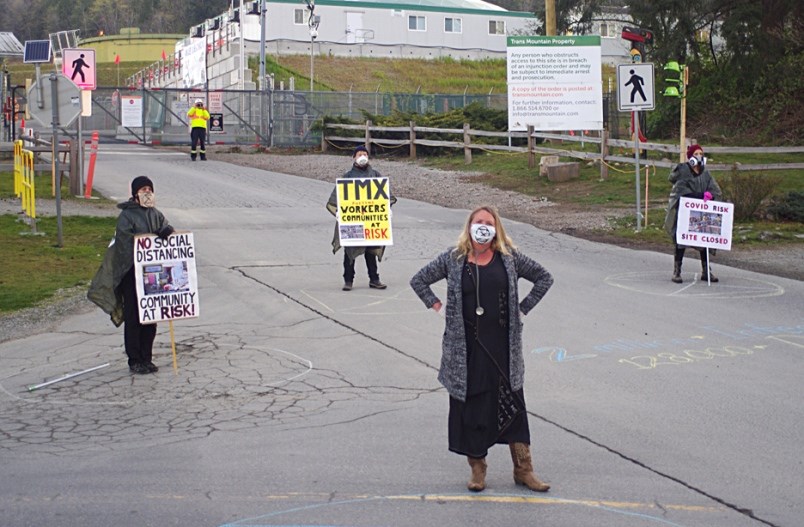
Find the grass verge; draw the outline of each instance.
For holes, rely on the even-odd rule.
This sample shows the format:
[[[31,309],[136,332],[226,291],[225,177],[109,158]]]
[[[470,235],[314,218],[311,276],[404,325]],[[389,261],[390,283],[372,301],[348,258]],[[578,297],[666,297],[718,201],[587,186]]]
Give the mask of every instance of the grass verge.
[[[37,230],[45,235],[22,235],[31,231],[27,225],[19,221],[17,215],[0,215],[0,245],[3,249],[0,255],[0,314],[33,306],[49,298],[57,291],[61,289],[87,285],[101,263],[105,250],[114,234],[116,218],[72,216],[63,218],[63,248],[57,247],[57,226],[55,217],[38,218]]]
[[[634,214],[613,222],[608,235],[636,245],[642,244],[649,245],[667,243],[668,237],[663,228],[668,196],[671,186],[667,179],[670,170],[648,168],[647,187],[648,215],[641,231],[636,233],[636,185],[633,165],[618,164],[610,166],[608,178],[601,181],[599,165],[581,161],[580,179],[557,183],[538,176],[538,169],[527,169],[527,154],[489,152],[473,155],[472,165],[465,165],[463,156],[447,156],[431,157],[421,162],[427,166],[447,170],[466,171],[469,179],[500,189],[512,191],[536,197],[544,197],[553,202],[591,208],[602,207],[634,210]],[[732,244],[747,246],[765,246],[782,243],[803,243],[804,224],[793,222],[779,222],[763,220],[736,221],[733,228]],[[804,187],[804,170],[766,172],[783,178],[775,192],[780,193]],[[640,202],[644,209],[646,173],[643,166],[640,175]],[[773,162],[767,159],[754,156],[736,156],[740,162],[753,163]],[[729,172],[715,172],[714,176],[722,185],[729,176]],[[577,161],[568,157],[560,161]],[[738,161],[730,158],[728,162]]]

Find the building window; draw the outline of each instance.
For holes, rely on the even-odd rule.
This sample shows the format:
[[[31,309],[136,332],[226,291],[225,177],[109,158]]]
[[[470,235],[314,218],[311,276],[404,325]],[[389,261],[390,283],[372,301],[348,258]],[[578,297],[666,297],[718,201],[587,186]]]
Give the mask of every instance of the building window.
[[[601,23],[600,28],[600,36],[603,37],[609,37],[609,28],[608,24],[604,22],[605,23]]]
[[[462,20],[459,18],[450,18],[448,17],[444,19],[444,31],[447,33],[462,33]]]
[[[489,35],[505,35],[505,21],[496,20],[489,20]]]
[[[299,25],[307,25],[306,21],[305,20],[305,9],[294,9],[294,24]]]
[[[426,18],[423,16],[412,16],[412,15],[408,17],[409,20],[408,25],[408,29],[412,31],[426,31]]]

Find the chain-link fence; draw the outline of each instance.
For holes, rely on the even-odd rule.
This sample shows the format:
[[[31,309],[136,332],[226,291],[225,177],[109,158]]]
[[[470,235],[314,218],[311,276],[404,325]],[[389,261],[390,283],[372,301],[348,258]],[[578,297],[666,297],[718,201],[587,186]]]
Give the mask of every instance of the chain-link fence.
[[[395,111],[417,114],[448,112],[475,103],[491,108],[506,111],[508,94],[469,95],[376,93],[354,92],[309,92],[282,90],[265,91],[235,90],[201,91],[197,90],[100,87],[93,91],[91,116],[83,117],[82,126],[84,131],[97,131],[103,142],[119,141],[152,144],[187,144],[189,140],[187,112],[195,99],[202,98],[216,123],[210,130],[208,142],[212,144],[253,145],[284,147],[314,147],[321,143],[321,129],[314,124],[326,116],[336,116],[363,122],[369,115],[389,115]],[[604,123],[612,138],[629,137],[629,114],[617,112],[616,97],[606,94],[603,99]],[[132,120],[132,107],[135,114]]]

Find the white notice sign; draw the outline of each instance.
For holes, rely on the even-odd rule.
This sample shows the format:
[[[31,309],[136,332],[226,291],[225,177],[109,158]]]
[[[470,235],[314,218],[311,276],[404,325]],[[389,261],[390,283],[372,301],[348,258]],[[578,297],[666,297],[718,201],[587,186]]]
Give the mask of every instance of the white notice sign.
[[[135,283],[137,293],[139,317],[141,324],[147,324],[167,320],[199,317],[199,302],[193,234],[189,232],[179,232],[171,235],[165,240],[153,235],[135,235],[134,256]]]
[[[132,128],[143,126],[142,115],[142,96],[123,96],[120,98],[121,102],[121,123],[123,127]]]
[[[734,208],[732,203],[681,197],[679,204],[676,235],[676,240],[679,245],[727,250],[731,250]]]
[[[518,36],[508,38],[507,56],[508,104],[509,131],[526,130],[528,125],[533,125],[536,130],[546,131],[587,130],[602,130],[603,125],[601,49],[599,36]]]

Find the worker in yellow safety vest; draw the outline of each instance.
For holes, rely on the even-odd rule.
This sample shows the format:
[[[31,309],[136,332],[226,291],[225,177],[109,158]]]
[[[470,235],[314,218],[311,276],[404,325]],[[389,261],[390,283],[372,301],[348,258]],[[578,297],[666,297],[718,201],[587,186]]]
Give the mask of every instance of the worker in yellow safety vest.
[[[191,133],[191,150],[190,152],[192,161],[195,161],[199,153],[202,161],[206,161],[205,141],[207,129],[207,124],[210,118],[210,113],[204,107],[204,103],[202,99],[196,99],[193,107],[190,108],[187,114],[190,121]]]

